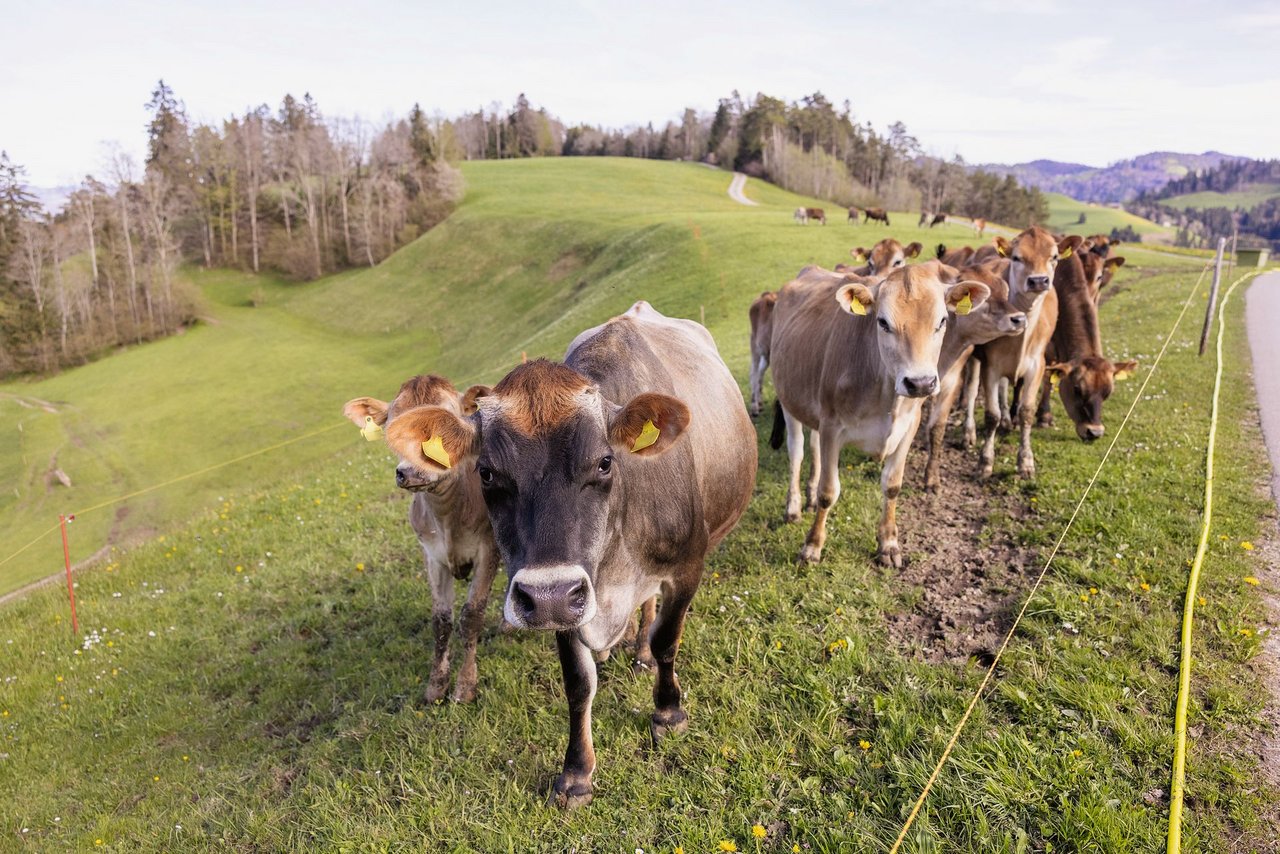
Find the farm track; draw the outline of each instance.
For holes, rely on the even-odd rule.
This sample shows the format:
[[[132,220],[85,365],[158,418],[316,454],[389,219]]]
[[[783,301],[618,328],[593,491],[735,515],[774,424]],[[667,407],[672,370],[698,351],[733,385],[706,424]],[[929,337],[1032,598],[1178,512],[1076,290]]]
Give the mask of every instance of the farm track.
[[[746,197],[743,191],[746,185],[747,177],[744,173],[735,172],[728,189],[728,194],[734,201],[747,206],[758,206],[758,203]]]

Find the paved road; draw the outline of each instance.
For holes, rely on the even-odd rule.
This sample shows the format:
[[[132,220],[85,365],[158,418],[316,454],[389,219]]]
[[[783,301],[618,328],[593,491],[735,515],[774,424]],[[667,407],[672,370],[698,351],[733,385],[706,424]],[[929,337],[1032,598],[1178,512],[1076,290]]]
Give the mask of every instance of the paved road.
[[[1280,327],[1280,273],[1270,273],[1258,277],[1250,286],[1246,294],[1246,325],[1253,358],[1255,384],[1259,401],[1261,421],[1272,464],[1273,476],[1272,486],[1273,496],[1280,500],[1280,334],[1276,334]]]
[[[745,173],[735,172],[734,176],[728,189],[728,193],[731,198],[741,204],[751,206],[757,206],[758,203],[746,197],[743,192],[748,177]]]

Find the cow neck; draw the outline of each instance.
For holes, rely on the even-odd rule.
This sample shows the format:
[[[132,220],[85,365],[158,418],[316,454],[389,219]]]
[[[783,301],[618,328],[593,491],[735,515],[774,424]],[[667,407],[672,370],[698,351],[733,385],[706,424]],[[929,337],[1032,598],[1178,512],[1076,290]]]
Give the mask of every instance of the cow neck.
[[[416,494],[423,498],[434,516],[443,523],[447,520],[456,519],[463,525],[470,524],[485,513],[478,477],[468,472],[455,471],[437,479],[424,490]]]
[[[1053,285],[1059,299],[1059,314],[1053,337],[1060,358],[1080,358],[1102,355],[1100,332],[1096,308],[1089,294],[1082,262],[1074,254],[1060,263],[1055,273]]]

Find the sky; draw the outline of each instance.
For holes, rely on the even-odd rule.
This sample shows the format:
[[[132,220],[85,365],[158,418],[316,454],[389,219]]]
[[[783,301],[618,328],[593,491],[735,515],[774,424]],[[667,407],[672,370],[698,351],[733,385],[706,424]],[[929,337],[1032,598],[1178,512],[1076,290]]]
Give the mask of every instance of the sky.
[[[498,101],[509,106],[520,92],[564,121],[618,127],[677,119],[687,106],[706,112],[735,89],[748,99],[759,91],[791,101],[820,90],[836,105],[849,100],[856,119],[882,128],[901,119],[929,152],[974,162],[1016,162],[1044,158],[1101,165],[1155,150],[1224,152],[1255,157],[1280,157],[1280,2],[1070,2],[1066,0],[872,0],[706,3],[647,0],[625,4],[600,0],[465,3],[301,0],[220,0],[216,3],[73,0],[0,0],[5,36],[0,54],[0,145],[38,187],[75,184],[87,173],[103,174],[106,145],[117,143],[140,159],[145,147],[146,102],[158,79],[165,79],[196,120],[215,122],[261,102],[276,107],[284,95],[311,92],[324,114],[380,122],[418,102],[430,113],[453,115]]]

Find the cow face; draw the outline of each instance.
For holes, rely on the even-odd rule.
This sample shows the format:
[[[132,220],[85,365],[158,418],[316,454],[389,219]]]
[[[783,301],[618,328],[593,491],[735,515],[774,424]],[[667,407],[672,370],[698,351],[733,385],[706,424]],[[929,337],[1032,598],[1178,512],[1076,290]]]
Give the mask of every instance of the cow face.
[[[924,397],[933,395],[938,389],[938,363],[948,318],[951,313],[968,313],[982,305],[990,295],[989,287],[977,281],[963,281],[953,284],[944,284],[943,276],[952,277],[956,271],[935,261],[894,271],[881,281],[862,277],[839,288],[836,297],[842,308],[853,315],[870,317],[876,324],[877,345],[882,362],[894,378],[895,394],[907,397]]]
[[[423,444],[442,446],[452,465],[476,471],[496,539],[511,578],[503,613],[513,626],[561,631],[579,628],[595,618],[597,569],[621,535],[627,469],[668,450],[689,425],[689,410],[681,401],[663,394],[644,393],[619,406],[608,400],[584,376],[561,364],[540,359],[515,369],[479,401],[477,412],[468,419],[446,407],[420,407],[417,421],[389,424],[387,440],[401,454],[418,455]]]
[[[986,285],[990,292],[987,300],[966,314],[957,314],[954,321],[955,330],[966,343],[984,344],[1003,336],[1020,333],[1026,329],[1027,317],[1024,311],[1009,300],[1007,282],[992,269],[984,266],[969,267],[956,272],[944,264],[941,268],[944,282],[955,282],[959,280],[973,280]]]
[[[1122,380],[1136,370],[1137,362],[1132,360],[1114,364],[1104,358],[1088,357],[1070,362],[1052,364],[1046,367],[1052,380],[1058,385],[1061,399],[1068,414],[1074,423],[1079,438],[1089,443],[1105,435],[1105,428],[1102,423],[1102,404],[1112,393],[1115,381]]]
[[[1044,229],[1034,226],[1020,233],[1010,242],[1002,236],[996,238],[997,253],[1010,259],[1008,280],[1012,300],[1027,309],[1051,288],[1058,261],[1076,251],[1083,240],[1077,235],[1068,236],[1057,241]]]
[[[1091,251],[1083,254],[1081,259],[1089,292],[1094,302],[1098,302],[1101,290],[1109,284],[1118,268],[1124,265],[1126,259],[1122,256],[1104,257]]]
[[[870,251],[860,247],[850,251],[855,260],[865,260],[870,276],[886,276],[894,270],[905,266],[907,259],[917,257],[924,247],[918,242],[913,242],[905,247],[893,238],[887,238],[879,241]]]
[[[355,398],[344,405],[344,415],[364,429],[369,422],[385,429],[403,416],[413,421],[415,410],[424,407],[442,407],[461,414],[474,412],[477,399],[491,392],[487,386],[473,386],[462,395],[447,379],[433,375],[418,375],[403,383],[395,399],[389,403],[369,397]],[[457,470],[430,465],[422,448],[418,447],[407,454],[401,454],[395,475],[397,486],[412,492],[430,491],[438,487],[446,477]]]

